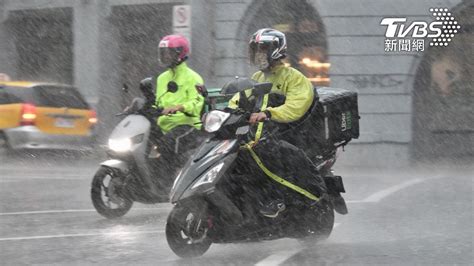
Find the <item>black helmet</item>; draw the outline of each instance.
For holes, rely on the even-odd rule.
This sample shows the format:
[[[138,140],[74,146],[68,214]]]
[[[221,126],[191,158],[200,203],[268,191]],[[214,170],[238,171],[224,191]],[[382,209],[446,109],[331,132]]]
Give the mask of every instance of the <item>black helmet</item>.
[[[253,64],[257,64],[255,61],[255,56],[258,51],[262,50],[267,52],[267,56],[268,64],[271,65],[274,61],[282,59],[286,57],[287,44],[285,34],[277,30],[269,28],[265,28],[259,30],[253,34],[250,40],[249,45],[249,55],[250,59]]]

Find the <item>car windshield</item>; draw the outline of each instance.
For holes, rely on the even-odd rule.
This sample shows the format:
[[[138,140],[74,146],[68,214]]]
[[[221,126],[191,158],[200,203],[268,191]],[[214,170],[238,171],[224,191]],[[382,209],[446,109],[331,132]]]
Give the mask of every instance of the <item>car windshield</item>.
[[[87,103],[79,93],[75,89],[71,87],[51,86],[41,86],[35,88],[35,98],[36,104],[40,106],[55,107],[65,107],[79,109],[88,109],[89,107]]]
[[[2,87],[0,90],[0,103],[4,104],[11,103],[30,103],[37,106],[48,107],[64,107],[78,109],[89,109],[89,106],[82,96],[72,87],[52,85],[47,86],[41,86],[30,88],[6,87]]]
[[[5,86],[0,88],[0,104],[6,104],[27,103],[35,103],[33,95],[33,91],[31,88],[27,88],[9,87]]]

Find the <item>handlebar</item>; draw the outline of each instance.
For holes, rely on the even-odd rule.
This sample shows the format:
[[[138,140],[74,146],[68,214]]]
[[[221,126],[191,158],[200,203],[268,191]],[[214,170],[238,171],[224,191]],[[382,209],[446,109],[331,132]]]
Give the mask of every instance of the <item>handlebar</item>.
[[[117,117],[127,115],[129,114],[126,112],[119,112],[121,113],[116,113],[115,116]]]
[[[149,115],[153,117],[157,117],[161,116],[163,109],[164,108],[145,108],[148,110],[144,110],[143,108],[138,110],[132,111],[126,111],[115,114],[116,117],[121,116],[123,116],[133,114],[137,114],[146,116]]]
[[[251,116],[253,112],[248,111],[243,109],[231,109],[230,113],[234,114],[238,114],[242,115],[245,120],[248,121],[249,121]],[[270,121],[271,119],[267,117],[264,121]],[[223,111],[229,111],[230,107],[229,109],[226,110],[226,109]]]

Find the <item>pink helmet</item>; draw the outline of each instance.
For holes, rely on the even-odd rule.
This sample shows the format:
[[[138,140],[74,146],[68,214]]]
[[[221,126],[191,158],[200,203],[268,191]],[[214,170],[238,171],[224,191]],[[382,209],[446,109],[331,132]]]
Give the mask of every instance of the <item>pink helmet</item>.
[[[187,59],[189,52],[189,43],[187,39],[183,36],[179,35],[168,35],[163,37],[159,43],[160,57],[160,61],[164,64],[172,67],[178,64]],[[165,53],[169,53],[168,56],[172,58],[166,59]],[[171,60],[171,62],[168,61]]]

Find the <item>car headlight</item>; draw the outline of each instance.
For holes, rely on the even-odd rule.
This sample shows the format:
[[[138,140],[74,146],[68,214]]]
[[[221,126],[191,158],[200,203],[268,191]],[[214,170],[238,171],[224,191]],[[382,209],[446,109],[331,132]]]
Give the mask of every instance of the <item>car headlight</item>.
[[[220,129],[223,123],[229,118],[230,114],[225,112],[215,110],[213,111],[212,111],[206,115],[204,123],[204,130],[210,133],[215,132]]]
[[[108,144],[110,149],[116,152],[123,152],[131,150],[132,146],[132,140],[129,138],[126,138],[122,139],[109,139]]]
[[[213,167],[204,174],[192,187],[192,189],[204,184],[211,183],[215,180],[223,166],[224,166],[224,162],[222,162]]]

